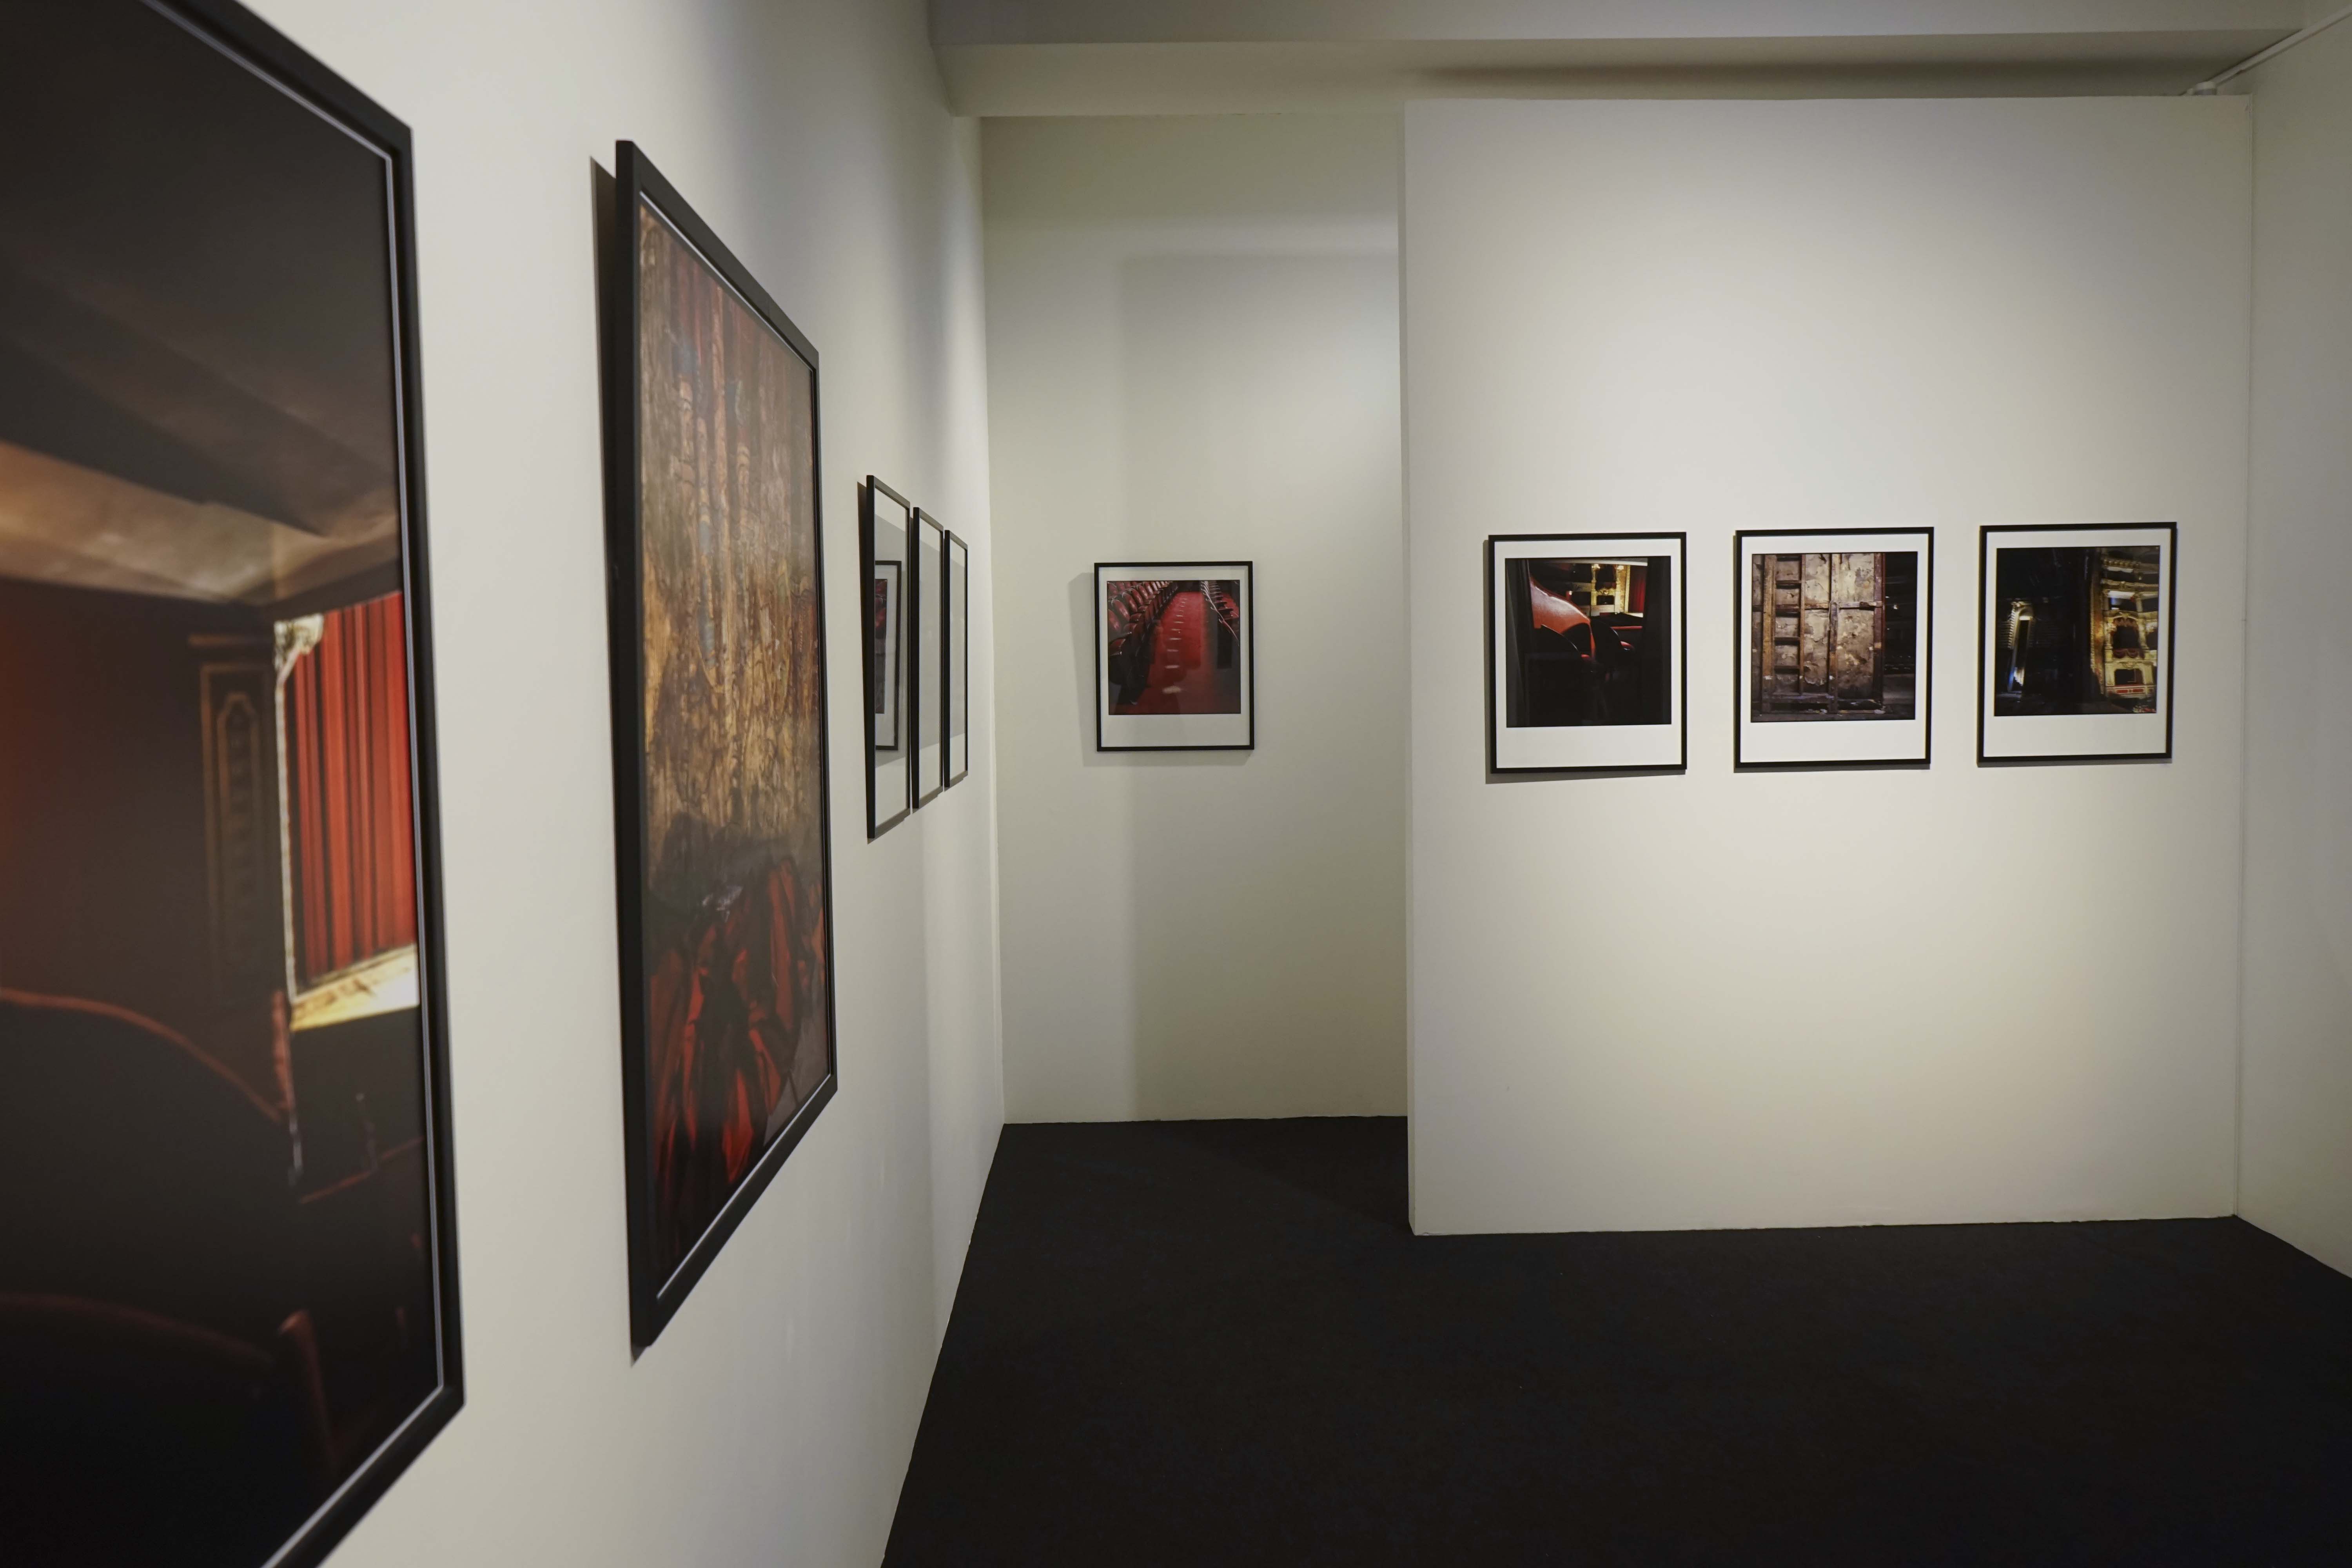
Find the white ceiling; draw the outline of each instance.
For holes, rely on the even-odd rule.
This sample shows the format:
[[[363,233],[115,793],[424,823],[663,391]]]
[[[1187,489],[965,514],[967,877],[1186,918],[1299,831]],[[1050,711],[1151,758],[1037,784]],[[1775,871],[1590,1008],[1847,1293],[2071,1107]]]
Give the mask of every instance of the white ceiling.
[[[1136,114],[1389,108],[1416,97],[1738,97],[2056,95],[2179,92],[2335,8],[2327,0],[931,0],[932,37],[956,111],[980,115]]]

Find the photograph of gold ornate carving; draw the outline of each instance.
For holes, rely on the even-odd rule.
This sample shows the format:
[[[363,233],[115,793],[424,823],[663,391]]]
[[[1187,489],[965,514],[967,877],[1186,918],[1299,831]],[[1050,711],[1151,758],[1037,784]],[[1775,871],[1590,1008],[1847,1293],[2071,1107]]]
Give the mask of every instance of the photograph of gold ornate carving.
[[[2054,528],[1988,527],[1983,531],[1979,761],[2073,761],[2120,757],[2169,757],[2175,524],[2084,525]]]

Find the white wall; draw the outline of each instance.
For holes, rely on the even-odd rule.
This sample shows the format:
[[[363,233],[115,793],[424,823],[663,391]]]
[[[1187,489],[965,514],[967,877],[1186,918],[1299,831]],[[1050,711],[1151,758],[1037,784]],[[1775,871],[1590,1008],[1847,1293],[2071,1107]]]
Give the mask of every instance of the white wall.
[[[989,374],[996,557],[1006,1099],[1014,1121],[1385,1113],[1402,1110],[1404,660],[1395,247],[1398,125],[1392,118],[1266,117],[1192,120],[989,121],[985,134]],[[1254,559],[1255,563],[1257,746],[1254,752],[1102,753],[1094,751],[1091,566],[1097,560]]]
[[[1404,248],[1412,687],[1411,1034],[1413,1217],[1422,1231],[1628,1228],[2222,1214],[2232,1210],[2251,165],[2242,101],[1425,104],[1407,110]],[[1480,541],[1491,531],[1686,530],[1690,535],[1688,773],[1490,784],[1484,775]],[[1737,527],[1936,525],[1934,765],[1928,772],[1732,774],[1730,537]],[[1974,767],[1977,526],[1986,522],[2179,520],[2177,760],[2163,765]]]
[[[2352,629],[2342,599],[2352,576],[2352,26],[2323,35],[2253,74],[2255,186],[2252,526],[2248,639],[2242,1214],[2340,1268],[2352,1270]]]
[[[334,1556],[336,1564],[870,1564],[879,1559],[1002,1110],[993,971],[988,671],[977,679],[973,780],[874,847],[863,836],[856,592],[855,482],[872,468],[975,537],[974,647],[989,647],[987,490],[976,133],[944,112],[919,2],[712,0],[258,0],[276,25],[407,121],[415,135],[428,500],[434,550],[466,1408]],[[638,140],[820,349],[831,680],[840,1092],[656,1343],[633,1364],[627,1321],[591,177],[620,137]]]

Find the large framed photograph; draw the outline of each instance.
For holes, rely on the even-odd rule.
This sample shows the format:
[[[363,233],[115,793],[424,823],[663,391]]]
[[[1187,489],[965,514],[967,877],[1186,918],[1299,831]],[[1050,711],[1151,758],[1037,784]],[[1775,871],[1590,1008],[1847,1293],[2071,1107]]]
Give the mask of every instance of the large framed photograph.
[[[241,7],[214,0],[82,0],[11,8],[0,65],[0,1557],[12,1563],[315,1564],[452,1416],[461,1399],[409,135],[403,124]]]
[[[1487,539],[1489,766],[1494,773],[1682,770],[1686,764],[1684,601],[1685,540],[1684,534],[1629,535],[1496,535]]]
[[[918,509],[913,555],[912,646],[916,665],[913,678],[915,728],[914,773],[915,805],[919,807],[937,798],[946,785],[947,652],[945,626],[947,588],[948,531],[938,519]]]
[[[947,715],[946,786],[951,787],[968,777],[970,763],[969,729],[971,648],[970,624],[970,554],[966,539],[951,532],[948,536],[945,621]]]
[[[1981,532],[1979,761],[1983,763],[2169,758],[2171,753],[2173,617],[2176,526],[2163,522],[2134,525],[1987,526]]]
[[[605,280],[608,544],[633,1334],[639,1347],[652,1343],[836,1089],[816,350],[635,144],[618,145]]]
[[[1095,565],[1097,730],[1098,750],[1246,750],[1255,745],[1254,563],[1243,562],[1106,563]]]
[[[913,570],[908,552],[912,542],[914,507],[890,487],[869,475],[861,489],[861,554],[867,597],[865,688],[867,715],[867,831],[870,841],[907,817],[913,808],[908,605]]]
[[[1735,537],[1734,584],[1738,598],[1736,647],[1735,767],[1741,770],[1927,765],[1930,758],[1932,530],[1743,531]]]

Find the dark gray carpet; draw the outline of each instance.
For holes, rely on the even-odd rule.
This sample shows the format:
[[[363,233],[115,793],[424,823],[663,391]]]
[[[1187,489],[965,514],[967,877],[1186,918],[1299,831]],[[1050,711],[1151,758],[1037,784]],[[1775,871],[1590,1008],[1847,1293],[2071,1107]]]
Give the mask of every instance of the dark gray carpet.
[[[1077,1564],[2352,1563],[2352,1282],[2239,1220],[1438,1238],[1406,1232],[1403,1124],[1395,1120],[1011,1126],[1003,1133],[886,1558],[896,1568]]]

